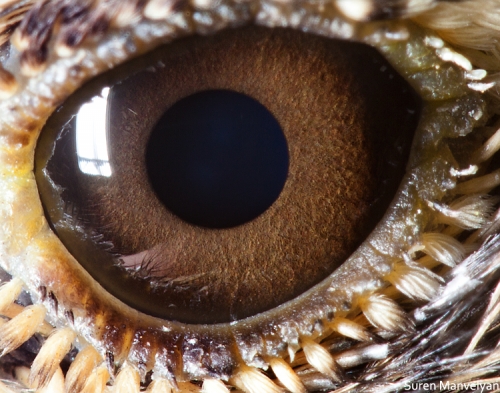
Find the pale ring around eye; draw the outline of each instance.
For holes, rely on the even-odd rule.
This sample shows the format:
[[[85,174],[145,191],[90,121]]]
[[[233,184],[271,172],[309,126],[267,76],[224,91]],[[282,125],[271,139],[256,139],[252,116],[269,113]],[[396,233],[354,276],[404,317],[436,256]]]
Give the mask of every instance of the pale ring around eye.
[[[247,392],[279,392],[280,388],[257,370],[271,368],[281,383],[294,392],[306,391],[289,364],[301,348],[308,363],[329,378],[333,387],[347,382],[343,369],[368,360],[387,357],[388,345],[378,345],[374,351],[361,351],[354,360],[331,355],[319,342],[335,332],[358,341],[375,342],[370,325],[390,335],[412,331],[415,322],[395,301],[394,288],[413,300],[431,300],[439,290],[440,278],[431,269],[444,265],[452,268],[463,259],[467,250],[455,238],[463,230],[483,228],[492,207],[489,199],[466,181],[457,185],[461,178],[473,174],[483,161],[481,157],[472,162],[456,162],[448,141],[464,137],[488,121],[487,103],[480,92],[489,86],[480,82],[484,76],[481,70],[474,70],[465,58],[446,47],[439,38],[410,21],[359,23],[347,20],[332,3],[229,3],[173,6],[169,2],[152,1],[131,11],[117,14],[104,6],[88,18],[90,30],[71,35],[76,21],[72,18],[54,30],[51,41],[43,41],[29,22],[35,20],[40,9],[35,9],[15,33],[11,53],[4,63],[6,94],[11,96],[0,103],[0,132],[2,145],[0,150],[1,254],[0,266],[16,278],[0,290],[5,310],[25,286],[36,305],[28,307],[9,322],[0,326],[0,347],[4,354],[14,349],[35,333],[46,317],[58,329],[42,349],[33,366],[31,382],[41,386],[49,382],[73,342],[82,350],[68,372],[69,391],[82,389],[88,377],[106,383],[110,373],[118,372],[115,381],[117,389],[152,378],[158,386],[173,386],[185,380],[209,381],[222,380]],[[94,75],[183,35],[214,32],[224,28],[252,22],[271,27],[278,25],[299,28],[322,35],[365,42],[379,49],[423,98],[424,108],[404,180],[394,201],[382,221],[353,255],[327,279],[299,297],[276,308],[240,321],[214,325],[189,325],[150,317],[128,307],[107,293],[95,283],[63,246],[46,222],[33,175],[33,152],[39,133],[48,116],[79,86]],[[40,23],[39,32],[54,28]],[[459,125],[451,121],[458,116],[463,118]],[[485,183],[480,177],[469,181]]]

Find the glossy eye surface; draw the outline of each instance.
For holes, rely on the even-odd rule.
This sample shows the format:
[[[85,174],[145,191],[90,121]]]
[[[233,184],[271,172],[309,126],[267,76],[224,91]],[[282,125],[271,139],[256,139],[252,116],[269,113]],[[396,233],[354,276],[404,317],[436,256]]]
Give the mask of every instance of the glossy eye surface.
[[[381,218],[400,183],[421,106],[411,88],[374,49],[359,44],[334,41],[288,30],[247,28],[169,45],[154,52],[155,70],[141,71],[112,86],[105,98],[92,98],[108,105],[101,124],[86,125],[85,119],[98,117],[86,103],[75,112],[65,106],[60,109],[75,118],[57,114],[50,119],[37,148],[37,180],[51,224],[70,252],[103,287],[132,307],[158,317],[189,323],[220,323],[243,319],[276,307],[300,295],[330,275],[356,249]],[[89,169],[81,150],[86,142],[94,150],[104,148],[101,177]],[[245,96],[271,119],[257,123],[246,102],[236,101]],[[82,139],[84,135],[93,135],[100,129],[105,145]],[[250,212],[251,216],[234,226],[226,223]],[[259,208],[264,192],[270,192],[271,200]],[[256,162],[267,158],[267,168]],[[387,94],[384,100],[377,98],[382,90]],[[225,70],[210,66],[225,63]],[[241,124],[224,124],[241,119]],[[268,120],[274,128],[266,129]]]
[[[108,383],[119,393],[127,388],[169,392],[171,388],[199,389],[188,380],[202,382],[205,390],[227,391],[229,385],[247,392],[278,392],[280,383],[293,392],[327,390],[370,378],[351,367],[397,354],[382,340],[403,333],[415,338],[414,325],[428,323],[441,305],[462,299],[487,277],[495,247],[490,245],[476,255],[488,261],[479,267],[473,257],[455,268],[488,235],[497,231],[487,220],[496,201],[486,194],[499,183],[486,162],[499,149],[494,130],[496,106],[480,94],[494,85],[461,54],[446,46],[440,38],[409,21],[359,23],[348,18],[371,20],[379,12],[392,16],[402,9],[352,6],[343,1],[325,4],[241,3],[175,5],[160,1],[125,3],[116,10],[102,2],[90,8],[53,1],[35,6],[12,37],[15,46],[6,48],[2,83],[4,95],[11,96],[1,105],[2,154],[2,267],[14,277],[2,290],[4,315],[14,318],[0,326],[0,346],[7,354],[31,337],[47,318],[57,329],[45,343],[32,366],[29,383],[39,387],[57,379],[59,363],[73,344],[79,351],[66,376],[67,391],[103,391]],[[288,179],[277,187],[277,198],[248,221],[237,225],[193,223],[165,202],[151,169],[159,159],[148,159],[152,132],[171,107],[198,92],[219,89],[250,95],[271,112],[286,137]],[[167,52],[169,57],[152,62],[155,69],[91,87],[86,98],[106,102],[111,117],[98,139],[107,141],[104,155],[98,151],[103,142],[93,142],[94,156],[78,152],[78,108],[87,100],[67,97],[93,75],[186,34],[213,32],[244,23],[296,27],[332,38],[344,38],[367,43],[379,49],[422,98],[423,107],[408,162],[404,165],[409,133],[401,129],[420,112],[407,87],[399,89],[411,99],[394,112],[397,99],[391,90],[388,107],[380,106],[379,93],[397,77],[390,71],[382,89],[367,70],[356,73],[359,64],[375,63],[378,76],[389,67],[371,55],[360,61],[358,49],[349,60],[347,46],[316,38],[336,59],[315,63],[322,56],[310,42],[293,52],[286,51],[302,38],[286,30],[281,41],[275,32],[255,46],[223,45],[217,48],[231,78],[214,69],[215,82],[191,66],[203,63],[208,71],[218,62],[191,59],[196,50],[183,59],[183,46],[178,39]],[[277,73],[256,72],[256,65],[270,61],[275,52],[285,54]],[[249,72],[231,72],[228,48],[234,48]],[[10,305],[25,287],[35,305],[24,308]],[[408,378],[408,366],[389,378],[395,390]],[[50,114],[63,102],[60,121],[52,116],[39,142],[37,136]],[[394,178],[406,164],[406,173],[392,202]],[[468,283],[460,294],[453,290],[456,278]],[[33,175],[33,153],[37,141],[36,182]],[[430,299],[411,316],[405,312]],[[241,29],[215,37],[235,37]],[[245,286],[252,281],[258,285],[249,293]],[[195,75],[196,87],[183,75]],[[299,138],[300,133],[312,138],[312,144]],[[264,82],[257,86],[252,77],[258,75]],[[313,79],[304,83],[301,70]],[[228,275],[229,261],[237,268]],[[342,69],[337,77],[329,67]],[[440,292],[443,279],[450,284]],[[241,34],[243,41],[255,33]],[[305,110],[294,101],[305,101]],[[136,99],[142,93],[151,100]],[[463,152],[466,144],[474,153]],[[409,6],[408,12],[422,12]],[[375,101],[375,110],[366,102]],[[288,229],[296,221],[295,232]]]

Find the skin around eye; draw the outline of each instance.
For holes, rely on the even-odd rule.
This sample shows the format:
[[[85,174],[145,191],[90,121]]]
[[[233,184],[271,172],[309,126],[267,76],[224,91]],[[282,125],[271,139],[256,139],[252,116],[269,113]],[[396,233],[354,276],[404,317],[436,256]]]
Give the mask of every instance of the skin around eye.
[[[91,75],[171,38],[173,26],[178,26],[177,34],[189,25],[183,18],[191,18],[192,14],[183,14],[169,8],[166,15],[176,14],[177,19],[166,25],[146,20],[128,36],[112,28],[128,26],[124,19],[113,19],[108,35],[93,37],[94,45],[77,35],[68,36],[63,24],[50,47],[40,34],[23,53],[23,35],[30,37],[34,27],[28,22],[20,26],[17,40],[23,72],[34,75],[22,90],[2,107],[5,134],[2,166],[5,215],[9,219],[3,229],[2,267],[15,276],[5,291],[13,301],[23,286],[29,290],[36,304],[1,326],[0,342],[5,353],[35,332],[24,328],[41,324],[47,311],[56,326],[65,326],[48,339],[33,367],[32,383],[43,385],[56,375],[57,365],[49,366],[54,353],[66,353],[76,335],[89,345],[75,364],[91,364],[88,374],[68,372],[67,380],[82,388],[82,376],[94,375],[106,384],[110,371],[119,370],[115,383],[118,391],[131,384],[139,391],[139,381],[153,375],[152,389],[163,384],[179,385],[183,379],[203,380],[207,385],[214,382],[219,389],[226,389],[221,380],[248,392],[279,391],[278,387],[256,369],[270,367],[282,383],[294,391],[303,391],[307,378],[301,380],[290,367],[296,354],[329,381],[326,389],[350,383],[342,371],[363,361],[384,358],[389,355],[387,346],[352,347],[355,360],[346,352],[336,352],[346,341],[341,336],[371,344],[378,341],[367,328],[371,325],[385,332],[381,337],[406,331],[411,335],[414,321],[395,303],[402,295],[415,300],[427,300],[438,294],[439,274],[461,261],[466,250],[454,236],[461,238],[460,229],[484,228],[489,207],[486,196],[468,191],[477,189],[459,178],[474,174],[474,165],[483,168],[485,152],[464,161],[471,166],[463,168],[455,159],[447,140],[470,134],[475,127],[485,137],[491,109],[476,90],[487,89],[487,83],[480,82],[482,70],[472,70],[466,59],[443,44],[438,37],[415,26],[410,22],[359,25],[344,19],[332,5],[318,9],[304,9],[311,14],[301,26],[326,35],[341,34],[375,45],[413,85],[426,102],[403,184],[389,211],[363,247],[330,278],[290,303],[239,323],[208,327],[170,323],[138,313],[108,294],[86,274],[47,226],[32,175],[32,154],[37,133],[54,108]],[[281,16],[292,26],[295,22],[293,10],[277,3],[278,13],[264,7],[257,14],[261,23],[278,24]],[[227,8],[216,8],[215,15],[205,11],[203,3],[193,16],[199,30],[208,29],[202,22],[208,13],[220,22],[228,17]],[[420,309],[415,318],[420,322],[433,311],[433,303]],[[236,7],[232,10],[243,20],[250,10]],[[95,17],[92,31],[96,34],[105,30]],[[315,377],[308,390],[319,390],[320,377]],[[315,15],[332,17],[333,23],[323,24]],[[47,65],[43,53],[58,53]],[[17,73],[13,83],[22,85],[26,80]],[[463,121],[458,125],[449,121],[458,114]],[[81,41],[89,44],[88,51],[79,51]],[[152,5],[142,11],[150,20]],[[480,186],[492,183],[478,176]],[[21,333],[13,330],[14,323],[23,328]],[[9,216],[8,211],[16,211],[16,220]],[[75,22],[65,13],[68,24]],[[461,277],[459,268],[451,273]],[[478,149],[488,150],[488,142]],[[463,285],[464,294],[471,288]],[[334,359],[329,350],[338,354]]]

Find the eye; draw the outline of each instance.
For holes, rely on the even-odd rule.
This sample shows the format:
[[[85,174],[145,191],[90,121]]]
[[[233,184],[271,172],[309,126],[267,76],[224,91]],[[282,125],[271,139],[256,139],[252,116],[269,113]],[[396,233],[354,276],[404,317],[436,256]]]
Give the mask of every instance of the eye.
[[[106,99],[96,97],[82,107],[66,103],[59,112],[76,114],[73,120],[62,114],[53,116],[48,123],[43,135],[37,147],[36,177],[51,224],[70,252],[103,287],[127,304],[150,315],[186,323],[226,323],[257,315],[295,298],[329,276],[355,250],[379,220],[396,191],[405,165],[420,107],[412,88],[392,71],[392,80],[379,69],[391,67],[372,47],[330,40],[289,30],[250,28],[227,31],[204,39],[198,37],[161,48],[152,54],[164,66],[132,75],[111,87]],[[79,138],[96,131],[79,128],[93,102],[107,102],[107,124],[90,126],[105,130],[109,171],[103,177],[81,166]],[[375,99],[382,88],[390,98],[381,102]],[[398,133],[387,131],[395,123],[401,124]],[[202,72],[202,79],[182,76]],[[223,72],[210,64],[226,64]],[[248,178],[266,182],[248,184]],[[324,111],[329,105],[341,111]],[[129,113],[145,114],[133,119]],[[242,157],[250,163],[240,165]],[[236,171],[235,178],[225,179]],[[101,89],[98,79],[93,83]]]
[[[129,7],[127,2],[117,14],[104,5],[91,9],[53,4],[33,8],[12,38],[16,46],[4,60],[4,93],[11,96],[3,104],[3,199],[5,220],[2,267],[15,278],[2,288],[6,317],[14,317],[0,327],[0,345],[7,354],[42,328],[45,318],[57,328],[45,342],[33,364],[29,383],[42,386],[57,380],[59,363],[73,345],[78,352],[65,377],[68,391],[101,391],[108,382],[119,392],[127,386],[162,391],[178,387],[195,390],[202,382],[205,389],[227,390],[226,384],[248,392],[280,391],[279,383],[296,392],[332,389],[368,377],[352,367],[384,359],[397,353],[385,340],[398,336],[415,337],[415,323],[430,323],[440,301],[450,300],[440,286],[457,278],[467,262],[448,272],[495,229],[486,225],[495,200],[486,194],[498,184],[487,162],[497,148],[491,126],[495,124],[494,105],[483,98],[482,91],[492,87],[481,69],[473,69],[468,59],[446,45],[439,37],[409,21],[360,23],[345,18],[339,10],[352,17],[371,19],[378,9],[352,8],[346,2],[319,6],[310,3],[301,8],[284,4],[225,5],[195,4],[194,9],[154,2]],[[347,252],[355,252],[340,266],[329,267],[327,275],[312,281],[296,293],[286,295],[283,304],[272,304],[246,314],[239,309],[234,317],[227,309],[219,319],[209,320],[200,308],[201,322],[176,314],[163,315],[128,304],[82,262],[88,253],[71,250],[75,242],[66,238],[56,216],[60,214],[43,193],[57,195],[58,186],[71,191],[62,199],[77,208],[68,222],[75,222],[87,232],[107,227],[93,218],[79,187],[85,182],[84,192],[99,195],[91,180],[80,180],[72,192],[72,172],[49,170],[65,165],[74,166],[54,144],[47,164],[39,166],[52,173],[45,182],[54,185],[50,191],[37,179],[47,213],[42,210],[33,173],[33,150],[42,125],[59,104],[91,76],[147,51],[172,38],[194,32],[210,33],[254,18],[266,26],[296,26],[318,34],[368,43],[380,50],[423,99],[423,108],[404,179],[388,211],[366,241],[356,239]],[[112,84],[111,92],[131,106],[129,78],[120,85]],[[24,309],[10,305],[25,288],[35,304]],[[77,137],[70,131],[60,135],[58,144]],[[138,247],[118,254],[136,254],[149,247]],[[492,253],[491,245],[476,256]],[[142,86],[151,82],[137,74]],[[399,149],[402,143],[383,139]],[[11,75],[18,63],[22,73]],[[429,16],[420,22],[438,23]],[[51,17],[60,24],[46,26]],[[408,313],[420,305],[412,318]],[[474,289],[467,286],[461,296]],[[407,374],[393,379],[402,382]],[[46,215],[54,228],[49,228]]]

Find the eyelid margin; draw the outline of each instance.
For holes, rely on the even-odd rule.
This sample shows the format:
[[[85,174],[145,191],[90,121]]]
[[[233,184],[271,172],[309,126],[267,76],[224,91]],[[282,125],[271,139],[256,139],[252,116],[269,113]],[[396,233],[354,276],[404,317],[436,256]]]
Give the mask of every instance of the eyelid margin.
[[[2,217],[5,223],[2,234],[9,242],[3,245],[1,265],[8,271],[23,279],[32,293],[37,294],[57,318],[68,320],[68,312],[72,312],[71,325],[102,353],[112,352],[115,362],[121,363],[126,359],[149,358],[152,354],[141,354],[137,343],[142,341],[157,342],[157,350],[171,345],[184,354],[168,360],[175,364],[183,363],[184,370],[193,378],[210,376],[205,364],[199,362],[191,352],[189,341],[203,341],[204,335],[215,337],[226,346],[218,355],[227,360],[216,371],[217,377],[228,380],[240,355],[247,364],[263,365],[251,354],[255,352],[267,356],[275,356],[285,351],[283,346],[300,346],[300,336],[319,336],[326,327],[316,324],[319,314],[328,322],[328,311],[335,310],[336,316],[346,316],[353,308],[370,309],[374,300],[369,297],[385,286],[384,277],[392,271],[395,258],[400,258],[410,251],[387,247],[387,234],[380,229],[378,236],[371,236],[368,241],[372,249],[370,261],[364,256],[363,267],[356,265],[364,279],[354,281],[348,265],[336,272],[336,289],[329,290],[331,283],[322,283],[326,296],[322,300],[308,292],[301,299],[309,298],[309,305],[316,304],[305,316],[302,323],[292,326],[274,315],[273,311],[266,313],[266,322],[261,324],[266,340],[256,337],[256,343],[249,348],[245,347],[253,319],[232,324],[234,337],[225,333],[226,326],[195,327],[157,320],[130,309],[101,290],[77,264],[50,230],[45,220],[32,173],[33,161],[32,154],[37,136],[45,120],[62,101],[88,78],[121,62],[129,56],[145,52],[173,35],[172,26],[163,26],[158,22],[144,22],[136,36],[131,30],[130,35],[113,34],[104,41],[84,43],[90,47],[77,49],[72,57],[56,59],[57,65],[50,63],[44,72],[29,80],[17,75],[18,82],[25,90],[0,104],[0,111],[10,114],[0,120],[3,143],[1,154]],[[411,232],[400,234],[412,243],[416,243],[431,218],[431,207],[422,202],[440,200],[454,185],[456,180],[450,171],[453,167],[452,157],[442,147],[440,178],[421,176],[419,181],[410,180],[407,191],[399,192],[406,195],[407,201],[395,203],[396,210],[393,215],[407,215],[406,221],[413,221]],[[378,22],[373,25],[373,31],[361,33],[356,38],[378,47],[390,58],[398,45],[410,45],[411,41],[402,40],[409,28],[414,35],[419,30],[408,22]],[[441,60],[433,47],[428,46],[429,64],[450,68],[451,82],[457,84],[456,97],[428,97],[434,100],[453,99],[462,107],[471,106],[476,113],[485,112],[485,106],[478,94],[468,91],[465,70]],[[424,165],[430,165],[427,154],[435,154],[435,138],[432,147],[422,135],[420,155],[413,155],[408,178],[414,179]],[[437,111],[435,106],[428,104],[420,128],[430,125]],[[414,82],[416,88],[425,91],[425,83],[435,81],[430,74]],[[77,277],[74,282],[59,283],[56,277],[63,270],[71,277]],[[436,185],[434,191],[416,192],[419,182],[423,185],[431,182]],[[410,199],[419,199],[415,212],[406,212]],[[53,293],[57,307],[41,294],[47,291]],[[145,31],[152,35],[152,42],[147,44],[143,42]],[[106,300],[106,304],[94,298],[93,292],[99,292]],[[399,64],[400,71],[405,75],[405,69],[418,65]],[[480,116],[472,115],[471,124],[480,125]],[[230,349],[235,343],[239,348],[240,354],[236,356]],[[206,342],[206,353],[214,353],[216,349]],[[124,319],[131,322],[124,329],[119,322]],[[325,301],[335,303],[325,308]],[[116,326],[116,329],[106,330],[106,326]],[[403,317],[400,322],[410,327]],[[89,318],[90,310],[97,316]],[[23,232],[28,236],[15,236]],[[181,28],[176,33],[187,32]],[[442,191],[443,183],[448,190]],[[117,50],[123,47],[130,51]]]

